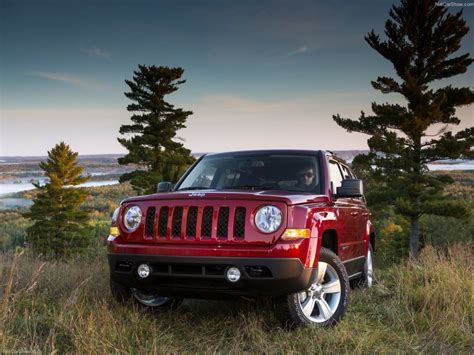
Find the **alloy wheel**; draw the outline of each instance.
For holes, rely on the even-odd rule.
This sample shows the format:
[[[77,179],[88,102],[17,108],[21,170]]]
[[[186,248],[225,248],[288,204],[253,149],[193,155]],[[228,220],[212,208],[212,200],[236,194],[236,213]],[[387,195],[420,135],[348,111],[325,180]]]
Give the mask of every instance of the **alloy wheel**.
[[[373,265],[372,254],[370,248],[369,248],[367,256],[367,264],[366,279],[367,287],[372,287],[374,279]]]
[[[140,303],[146,306],[153,307],[157,307],[162,306],[167,303],[170,299],[167,297],[162,297],[157,295],[151,294],[146,294],[136,289],[132,289],[132,293],[135,299]]]
[[[298,293],[299,307],[306,318],[315,323],[322,323],[328,321],[338,308],[341,297],[341,281],[335,269],[330,264],[323,262],[318,262],[318,273],[316,282],[312,284],[308,290]]]

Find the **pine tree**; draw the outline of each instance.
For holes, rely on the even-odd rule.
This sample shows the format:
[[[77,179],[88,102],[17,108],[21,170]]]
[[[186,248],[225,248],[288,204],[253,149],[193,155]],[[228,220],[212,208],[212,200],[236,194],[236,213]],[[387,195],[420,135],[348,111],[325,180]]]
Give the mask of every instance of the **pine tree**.
[[[428,171],[427,164],[440,159],[453,159],[462,156],[472,156],[471,148],[474,143],[474,128],[470,127],[455,134],[451,132],[452,125],[458,125],[460,120],[456,115],[456,108],[474,102],[474,92],[468,87],[455,88],[450,85],[436,89],[433,85],[436,81],[464,73],[473,61],[468,54],[454,55],[460,48],[462,39],[469,30],[460,12],[452,14],[445,7],[436,6],[437,0],[402,0],[399,6],[393,5],[385,25],[385,42],[373,30],[364,38],[370,46],[393,64],[399,80],[389,77],[378,77],[371,85],[384,94],[396,93],[404,96],[408,105],[372,103],[373,115],[368,116],[363,112],[358,120],[342,118],[338,115],[333,116],[336,123],[350,132],[361,132],[371,136],[368,140],[370,151],[369,155],[355,157],[354,164],[358,170],[369,172],[371,187],[370,200],[375,203],[382,202],[396,206],[396,211],[410,220],[410,255],[417,258],[419,246],[419,218],[424,214],[461,217],[467,214],[466,204],[458,201],[448,201],[442,196],[444,187],[453,181],[446,176],[435,176]]]
[[[120,178],[120,182],[130,181],[135,191],[140,194],[156,192],[156,187],[159,181],[167,181],[176,182],[186,169],[194,160],[189,149],[185,148],[176,135],[178,130],[185,127],[186,118],[193,113],[176,107],[165,100],[165,96],[177,91],[178,86],[186,82],[180,79],[184,71],[182,68],[175,68],[139,65],[139,70],[134,71],[133,80],[125,80],[131,91],[125,93],[126,97],[134,102],[127,106],[127,110],[134,113],[131,117],[133,124],[120,126],[120,134],[133,134],[130,138],[119,138],[118,140],[128,151],[127,155],[119,159],[119,165],[136,164],[139,168],[133,172],[124,174]]]
[[[27,241],[35,252],[56,258],[63,258],[83,251],[90,244],[91,234],[88,225],[88,213],[80,208],[87,196],[86,192],[82,189],[73,187],[88,180],[90,178],[82,176],[83,168],[79,166],[76,159],[79,153],[73,152],[67,144],[61,142],[48,151],[48,159],[39,164],[49,181],[42,186],[35,184],[39,191],[29,212],[24,215],[33,220],[34,224],[27,229]]]

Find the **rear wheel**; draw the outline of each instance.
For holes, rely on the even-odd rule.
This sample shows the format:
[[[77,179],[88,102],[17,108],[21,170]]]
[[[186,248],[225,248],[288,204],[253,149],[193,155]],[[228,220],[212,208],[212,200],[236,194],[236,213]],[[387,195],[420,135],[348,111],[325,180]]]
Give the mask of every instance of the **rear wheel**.
[[[367,257],[364,266],[363,275],[360,281],[360,286],[368,288],[372,287],[375,281],[374,272],[373,250],[371,245],[369,242],[369,245]]]
[[[336,324],[342,317],[347,307],[349,298],[350,287],[347,272],[344,266],[335,253],[325,248],[321,248],[320,258],[318,264],[317,275],[309,288],[300,292],[288,295],[281,299],[277,300],[276,307],[276,314],[280,321],[287,327],[291,327],[307,325],[328,326]]]

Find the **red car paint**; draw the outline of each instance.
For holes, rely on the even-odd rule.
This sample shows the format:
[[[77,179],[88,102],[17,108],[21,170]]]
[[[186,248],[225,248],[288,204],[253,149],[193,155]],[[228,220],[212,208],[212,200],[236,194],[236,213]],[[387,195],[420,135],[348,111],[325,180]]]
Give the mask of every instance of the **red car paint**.
[[[305,269],[316,267],[321,246],[329,241],[329,245],[347,267],[349,276],[356,276],[367,254],[369,241],[374,245],[374,230],[364,198],[336,198],[331,186],[331,179],[329,175],[329,160],[334,161],[348,169],[345,162],[324,151],[314,152],[319,158],[321,172],[322,194],[314,194],[280,191],[179,191],[129,198],[122,203],[117,223],[120,233],[117,237],[110,237],[107,244],[108,252],[115,255],[140,255],[180,257],[213,257],[234,259],[239,258],[298,258]],[[269,204],[279,207],[283,215],[283,223],[275,233],[266,234],[259,231],[254,224],[254,215],[259,207]],[[200,237],[200,222],[197,223],[195,236],[191,237],[186,235],[187,214],[192,206],[198,209],[197,221],[201,221],[204,206],[213,206],[211,237]],[[170,208],[168,214],[172,217],[174,208],[182,207],[181,227],[179,235],[172,236],[172,218],[167,218],[166,231],[164,236],[158,236],[159,208],[164,205]],[[143,212],[140,225],[134,232],[128,233],[123,224],[123,213],[131,205],[139,206]],[[232,237],[232,228],[234,221],[234,212],[237,207],[244,207],[247,212],[245,227],[245,239]],[[221,206],[229,207],[228,238],[221,238],[217,236],[218,211]],[[295,240],[282,240],[281,238],[286,229],[302,229],[307,227],[311,232],[310,238],[303,238]],[[153,233],[146,235],[146,212],[152,207],[156,207],[156,215],[153,219]]]

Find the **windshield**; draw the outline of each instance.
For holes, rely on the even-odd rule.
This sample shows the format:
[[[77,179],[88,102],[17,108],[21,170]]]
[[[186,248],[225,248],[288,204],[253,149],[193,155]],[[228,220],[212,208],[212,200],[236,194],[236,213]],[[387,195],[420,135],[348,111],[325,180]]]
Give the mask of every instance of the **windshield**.
[[[319,163],[315,155],[290,154],[259,154],[251,155],[247,154],[227,156],[212,156],[204,157],[191,171],[177,188],[177,190],[188,190],[211,189],[224,190],[228,189],[255,190],[272,190],[293,191],[313,193],[320,193],[321,188]]]

